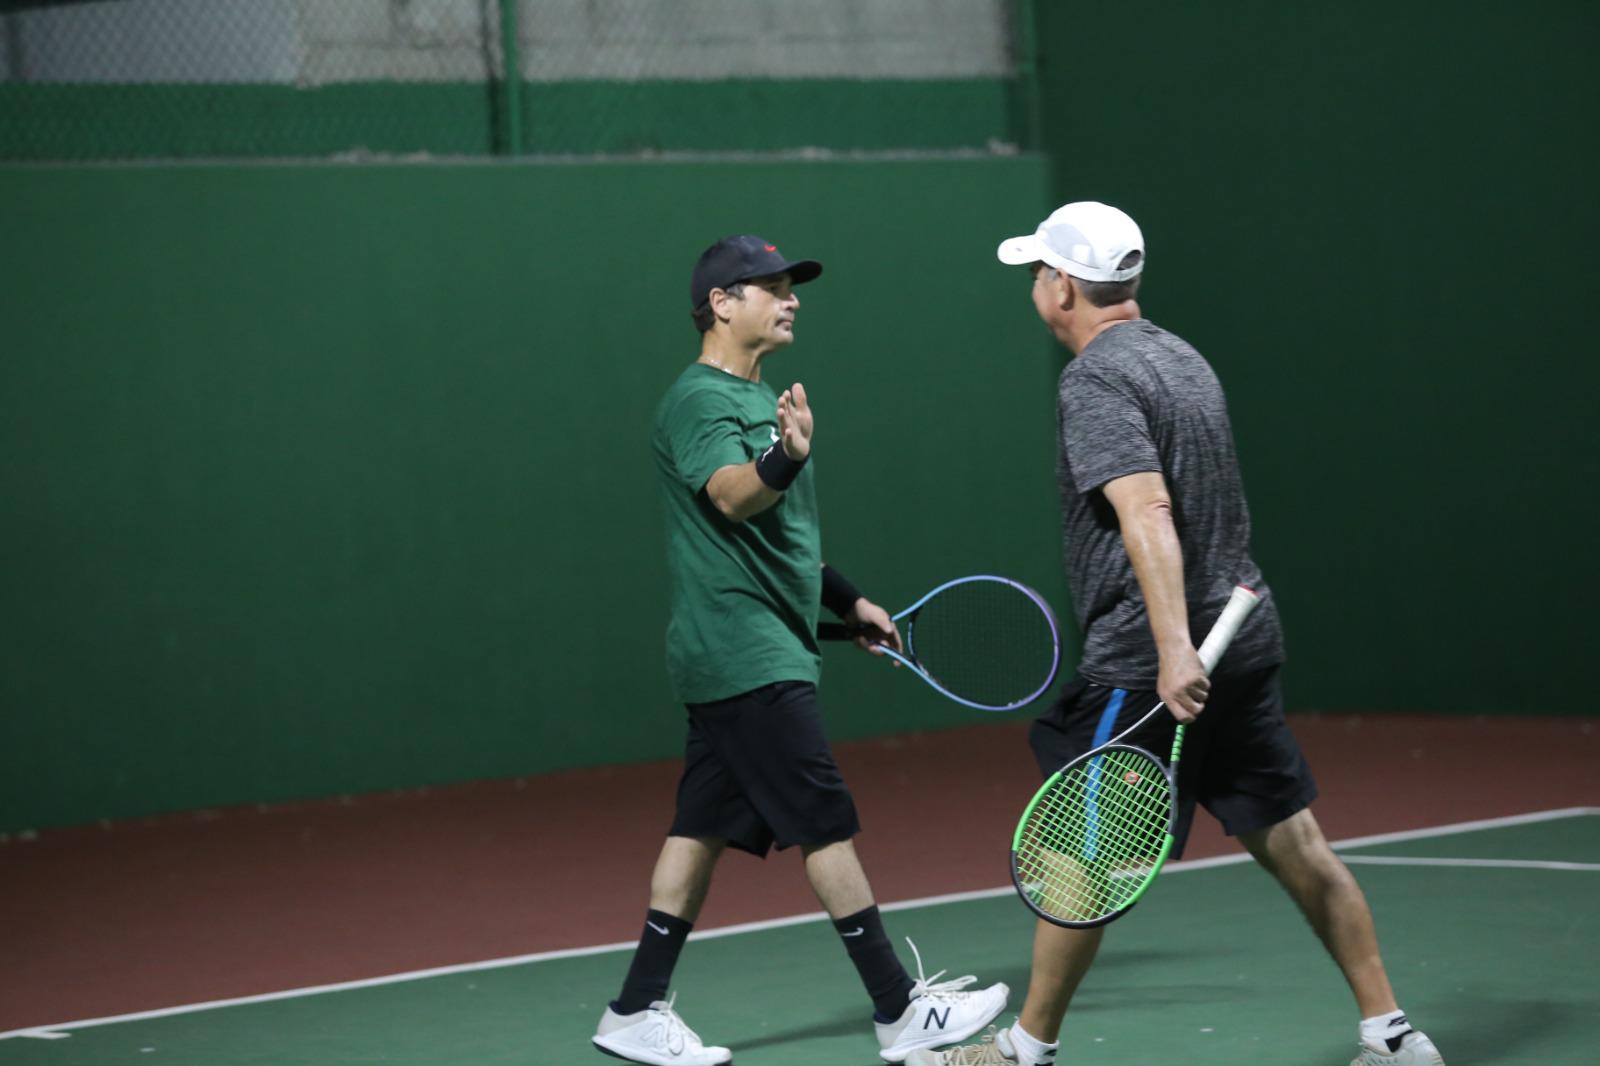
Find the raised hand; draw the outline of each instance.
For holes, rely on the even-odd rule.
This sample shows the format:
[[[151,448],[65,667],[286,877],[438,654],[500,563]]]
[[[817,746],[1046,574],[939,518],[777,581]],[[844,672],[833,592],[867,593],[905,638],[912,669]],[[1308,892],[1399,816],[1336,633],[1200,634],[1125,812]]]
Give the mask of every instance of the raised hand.
[[[796,382],[778,398],[777,415],[780,436],[786,456],[795,460],[803,460],[809,455],[813,430],[813,416],[802,384]]]

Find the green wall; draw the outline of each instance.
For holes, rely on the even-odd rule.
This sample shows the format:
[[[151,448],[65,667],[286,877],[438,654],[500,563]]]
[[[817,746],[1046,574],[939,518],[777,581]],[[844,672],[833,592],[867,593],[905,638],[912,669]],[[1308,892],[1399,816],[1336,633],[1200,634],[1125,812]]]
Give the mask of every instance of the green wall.
[[[691,260],[715,235],[750,228],[829,266],[803,294],[799,343],[772,366],[776,381],[804,380],[815,401],[827,555],[887,604],[954,573],[1000,569],[1039,585],[1066,614],[1056,543],[1052,446],[1054,352],[1031,314],[1024,279],[992,261],[993,247],[1064,199],[1103,198],[1132,210],[1151,241],[1145,311],[1206,351],[1229,388],[1263,564],[1286,609],[1293,708],[1592,714],[1580,673],[1592,653],[1595,346],[1586,319],[1596,282],[1597,10],[1588,4],[1299,6],[1157,2],[1128,15],[1039,3],[1043,132],[1050,157],[866,163],[0,168],[0,831],[194,807],[354,792],[670,756],[682,728],[661,668],[664,577],[645,435],[653,400],[696,348],[683,293]],[[841,648],[830,652],[824,704],[842,738],[974,720],[882,665]]]
[[[670,700],[662,659],[665,580],[647,434],[654,401],[699,346],[686,309],[689,266],[706,243],[727,232],[753,230],[828,265],[825,277],[802,290],[798,344],[773,360],[771,379],[806,383],[816,412],[820,495],[828,557],[887,605],[907,601],[946,576],[998,569],[1037,584],[1065,609],[1058,573],[1051,456],[1053,355],[1028,309],[1025,281],[992,261],[994,243],[1047,199],[1042,161],[1009,159],[868,164],[82,168],[0,168],[5,357],[0,360],[0,603],[0,831],[203,806],[355,792],[668,756],[681,749],[682,710]],[[972,717],[879,662],[845,647],[829,651],[826,709],[838,737],[951,725]]]
[[[1198,344],[1227,385],[1255,524],[1256,553],[1283,604],[1291,662],[1286,676],[1291,706],[1467,712],[1595,713],[1584,678],[1597,639],[1594,486],[1600,473],[1593,412],[1600,383],[1591,311],[1600,277],[1594,251],[1599,240],[1600,6],[1586,2],[1296,4],[1158,2],[1121,8],[1039,3],[1044,141],[1053,161],[1053,202],[1099,198],[1126,207],[1143,225],[1150,253],[1144,312]]]

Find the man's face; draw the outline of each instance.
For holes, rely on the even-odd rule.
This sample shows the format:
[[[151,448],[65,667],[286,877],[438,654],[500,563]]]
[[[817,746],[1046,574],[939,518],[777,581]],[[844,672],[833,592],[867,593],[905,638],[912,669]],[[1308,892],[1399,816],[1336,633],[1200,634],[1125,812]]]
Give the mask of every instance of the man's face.
[[[795,314],[801,302],[794,293],[790,274],[781,274],[752,279],[744,283],[742,298],[734,298],[726,304],[731,311],[729,326],[735,339],[742,343],[770,350],[792,344]]]

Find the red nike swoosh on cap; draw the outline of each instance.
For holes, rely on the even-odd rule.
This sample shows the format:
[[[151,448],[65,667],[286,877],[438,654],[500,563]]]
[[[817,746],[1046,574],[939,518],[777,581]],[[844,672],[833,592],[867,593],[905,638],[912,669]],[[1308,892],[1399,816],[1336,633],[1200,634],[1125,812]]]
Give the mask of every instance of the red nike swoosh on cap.
[[[764,245],[764,249],[769,252],[777,252],[776,246],[768,244],[770,245]]]

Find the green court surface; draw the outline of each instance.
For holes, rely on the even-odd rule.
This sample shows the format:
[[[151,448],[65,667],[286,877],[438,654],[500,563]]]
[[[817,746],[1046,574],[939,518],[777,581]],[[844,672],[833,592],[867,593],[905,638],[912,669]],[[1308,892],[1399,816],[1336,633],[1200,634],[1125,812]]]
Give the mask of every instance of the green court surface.
[[[1576,1066],[1595,1062],[1595,1004],[1600,1001],[1600,810],[1556,819],[1344,848],[1372,903],[1391,976],[1411,1020],[1432,1034],[1451,1065],[1492,1063]],[[1059,1064],[1278,1064],[1344,1066],[1354,1053],[1355,1012],[1341,979],[1288,901],[1266,875],[1247,863],[1173,869],[1129,916],[1114,926],[1064,1029]],[[233,1064],[550,1064],[610,1062],[587,1043],[596,1019],[627,967],[627,950],[612,948],[374,986],[64,1029],[60,1039],[14,1036],[0,1041],[2,1066],[130,1063],[229,1066]],[[675,979],[679,1010],[707,1039],[732,1046],[738,1066],[867,1065],[878,1061],[864,998],[833,932],[819,919],[698,938],[687,950]],[[885,921],[892,936],[914,938],[930,968],[1006,981],[1013,989],[1008,1021],[1025,994],[1032,918],[1010,893],[892,909]],[[1576,868],[1365,864],[1362,857],[1568,863]]]

